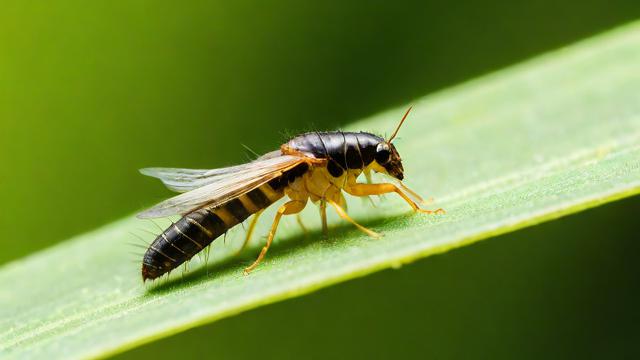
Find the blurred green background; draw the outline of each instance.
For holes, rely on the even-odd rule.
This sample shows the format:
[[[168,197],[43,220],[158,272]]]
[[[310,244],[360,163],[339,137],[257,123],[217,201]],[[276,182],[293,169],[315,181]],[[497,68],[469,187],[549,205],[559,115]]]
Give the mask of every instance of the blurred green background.
[[[245,161],[247,155],[240,143],[262,152],[276,148],[287,134],[307,129],[332,129],[423,95],[478,76],[639,18],[640,4],[637,0],[537,1],[324,1],[320,2],[278,1],[49,1],[3,0],[0,15],[0,188],[2,192],[0,265],[138,210],[169,195],[159,183],[138,174],[136,169],[149,166],[214,167]],[[631,200],[603,209],[491,241],[407,267],[322,291],[318,294],[255,311],[140,349],[136,355],[180,354],[207,350],[229,356],[290,355],[304,353],[355,355],[431,354],[437,357],[465,357],[471,349],[492,351],[493,356],[520,357],[547,354],[554,344],[569,357],[571,348],[583,355],[599,355],[586,350],[599,339],[609,352],[616,340],[623,345],[633,329],[624,306],[637,291],[624,271],[638,272],[637,266],[624,270],[613,259],[631,254],[633,230],[623,215],[638,209],[638,201]],[[610,334],[614,323],[607,315],[620,315],[621,328]],[[617,233],[588,230],[605,228],[614,220]],[[440,307],[435,313],[418,311],[425,306]],[[606,294],[617,283],[621,288]]]

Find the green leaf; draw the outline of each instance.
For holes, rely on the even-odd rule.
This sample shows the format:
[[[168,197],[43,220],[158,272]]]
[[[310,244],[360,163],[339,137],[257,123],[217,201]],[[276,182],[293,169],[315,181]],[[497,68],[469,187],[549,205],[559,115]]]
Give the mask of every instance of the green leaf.
[[[207,268],[195,258],[188,273],[149,285],[141,283],[139,257],[131,255],[129,243],[141,242],[132,234],[153,238],[144,231],[159,231],[153,223],[130,217],[0,268],[0,352],[3,358],[35,358],[104,357],[168,335],[250,309],[404,263],[640,192],[640,23],[635,23],[607,34],[414,102],[414,109],[396,144],[404,160],[408,185],[423,195],[437,198],[433,206],[446,208],[447,215],[412,215],[407,205],[390,194],[375,207],[349,198],[351,215],[367,226],[386,234],[379,240],[371,239],[349,226],[335,224],[328,239],[321,239],[316,211],[309,205],[303,220],[313,230],[305,237],[292,218],[283,222],[274,245],[263,264],[249,276],[242,276],[242,268],[257,255],[258,240],[243,258],[231,257],[244,237],[241,229],[216,242]],[[405,109],[401,107],[350,126],[355,129],[391,132]],[[259,231],[264,234],[269,222],[265,215]]]

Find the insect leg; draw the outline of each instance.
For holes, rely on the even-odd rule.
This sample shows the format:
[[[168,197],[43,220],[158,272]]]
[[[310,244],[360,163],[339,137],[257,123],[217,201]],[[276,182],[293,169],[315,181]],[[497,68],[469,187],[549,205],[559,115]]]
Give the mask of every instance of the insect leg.
[[[343,193],[341,191],[340,194],[340,198],[338,203],[345,211],[346,213],[348,210],[348,205]]]
[[[369,184],[373,183],[371,173],[370,171],[365,171],[364,173],[367,184]]]
[[[241,253],[249,242],[255,229],[256,223],[257,225],[258,220],[264,209],[257,212],[256,212],[251,221],[248,228],[245,239],[241,247],[237,252],[236,254],[237,254]]]
[[[388,183],[374,184],[365,184],[357,183],[349,186],[344,189],[349,194],[356,196],[379,195],[394,192],[401,196],[415,211],[430,214],[441,214],[446,212],[441,208],[434,210],[421,209],[418,204],[417,204],[399,188],[396,185]]]
[[[306,204],[306,201],[293,200],[284,204],[278,209],[268,236],[266,244],[262,249],[257,259],[248,267],[244,269],[244,274],[247,275],[261,262],[269,248],[272,242],[276,232],[280,219],[283,215],[296,214],[303,210]]]
[[[296,220],[298,224],[301,228],[306,236],[308,235],[308,231],[302,220],[300,213],[296,214]]]
[[[329,199],[329,204],[332,205],[340,217],[348,221],[354,225],[359,229],[364,232],[371,237],[378,238],[382,235],[369,229],[359,224],[354,220],[350,217],[348,215],[342,207],[336,203],[330,200]]]
[[[328,236],[328,229],[326,211],[326,202],[325,198],[320,200],[319,209],[321,218],[323,235],[326,237]]]
[[[398,181],[399,184],[402,189],[403,190],[413,196],[415,200],[417,200],[418,203],[422,205],[426,205],[432,203],[434,198],[430,198],[425,201],[421,196],[409,188],[400,181]]]

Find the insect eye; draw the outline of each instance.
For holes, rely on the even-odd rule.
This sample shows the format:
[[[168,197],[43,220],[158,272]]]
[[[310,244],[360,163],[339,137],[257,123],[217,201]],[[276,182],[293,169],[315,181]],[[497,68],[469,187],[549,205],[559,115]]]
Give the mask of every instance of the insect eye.
[[[375,160],[380,164],[384,164],[389,161],[390,155],[389,146],[385,143],[379,143],[376,149]]]

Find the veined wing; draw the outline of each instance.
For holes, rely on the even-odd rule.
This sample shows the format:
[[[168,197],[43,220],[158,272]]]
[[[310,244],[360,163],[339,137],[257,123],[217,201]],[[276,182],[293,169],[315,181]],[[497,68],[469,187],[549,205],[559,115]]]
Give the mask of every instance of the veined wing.
[[[207,184],[166,200],[147,210],[136,215],[140,218],[149,218],[164,217],[177,214],[183,215],[205,206],[219,206],[230,200],[250,191],[279,176],[284,172],[307,160],[303,157],[283,155],[275,157],[262,157],[249,163],[228,168],[213,170],[215,175],[206,176]],[[191,170],[195,173],[183,172],[196,179],[200,171],[207,170]],[[183,180],[186,186],[189,181]],[[163,183],[166,177],[162,177]]]
[[[166,187],[173,191],[180,192],[187,192],[221,180],[224,177],[235,176],[239,173],[245,173],[248,171],[253,171],[262,165],[271,166],[271,163],[264,164],[264,160],[282,157],[279,150],[268,153],[249,163],[217,169],[194,169],[172,168],[144,168],[139,170],[142,174],[160,179]]]

